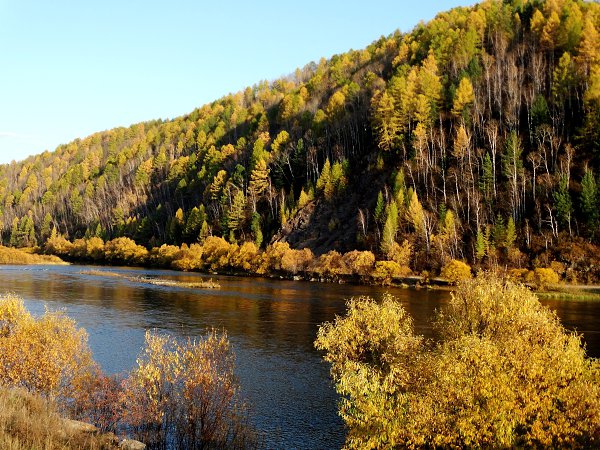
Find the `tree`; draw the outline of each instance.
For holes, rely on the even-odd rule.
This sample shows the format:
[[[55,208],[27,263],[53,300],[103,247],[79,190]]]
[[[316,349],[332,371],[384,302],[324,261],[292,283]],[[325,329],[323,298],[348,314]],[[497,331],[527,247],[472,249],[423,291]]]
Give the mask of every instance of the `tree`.
[[[476,246],[475,250],[476,258],[480,261],[486,256],[486,252],[488,245],[486,242],[486,238],[484,233],[482,232],[480,228],[478,228],[476,238]]]
[[[378,145],[381,150],[388,151],[394,148],[399,130],[399,124],[395,109],[393,97],[389,95],[386,90],[382,93],[378,93],[373,97],[372,104],[374,125],[378,135]]]
[[[505,240],[504,245],[508,251],[509,250],[512,249],[514,244],[516,240],[516,232],[515,223],[511,215],[509,217],[506,229]]]
[[[254,236],[254,241],[257,247],[260,248],[262,244],[263,240],[263,234],[261,228],[261,219],[258,213],[254,212],[252,215],[251,224],[251,230]]]
[[[42,228],[41,226],[40,233],[41,241],[44,242],[47,240],[51,233],[51,229],[53,221],[51,214],[47,212],[42,223]]]
[[[523,176],[522,147],[521,140],[514,129],[508,135],[506,140],[505,149],[502,158],[503,172],[509,181],[510,196],[512,208],[512,213],[513,217],[518,217],[521,205],[520,188],[520,184]]]
[[[394,244],[396,243],[395,239],[398,227],[398,209],[395,201],[393,199],[388,205],[386,209],[386,218],[383,230],[381,241],[381,249],[384,254],[389,257]]]
[[[453,103],[452,114],[457,117],[464,118],[468,117],[469,113],[469,109],[475,100],[472,83],[468,77],[463,77],[460,81],[459,85],[456,91]]]
[[[598,192],[595,178],[592,171],[590,169],[586,168],[581,184],[582,187],[580,200],[581,204],[581,209],[586,221],[590,235],[593,237],[598,226],[599,215],[598,208]]]
[[[245,217],[245,211],[246,199],[242,190],[238,190],[234,196],[233,201],[228,214],[228,225],[230,232],[235,234],[235,232],[239,231],[243,226],[244,221]]]
[[[571,197],[569,191],[569,180],[566,174],[561,174],[559,180],[557,190],[553,193],[554,205],[557,215],[559,221],[563,226],[568,228],[570,235],[571,233],[571,219],[573,211],[573,207]]]
[[[475,279],[461,282],[447,306],[437,313],[435,328],[437,339],[432,342],[415,333],[412,320],[400,303],[387,293],[381,303],[365,297],[349,300],[347,314],[321,326],[314,345],[325,352],[325,360],[331,363],[331,373],[340,396],[339,412],[348,427],[345,448],[375,448],[438,447],[471,448],[488,446],[496,448],[568,446],[578,448],[596,447],[600,441],[600,361],[587,358],[580,337],[564,329],[553,312],[541,305],[535,295],[524,286],[512,284],[488,274],[481,274]]]

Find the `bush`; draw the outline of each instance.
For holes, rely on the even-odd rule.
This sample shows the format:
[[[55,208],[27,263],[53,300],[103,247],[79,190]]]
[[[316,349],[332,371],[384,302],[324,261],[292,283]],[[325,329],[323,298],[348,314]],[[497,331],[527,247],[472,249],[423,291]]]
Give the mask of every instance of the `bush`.
[[[470,266],[462,261],[452,259],[442,267],[441,276],[446,279],[452,284],[456,284],[457,282],[469,279],[472,277],[471,268]]]
[[[259,264],[258,255],[259,257],[259,252],[258,248],[254,242],[244,242],[241,246],[235,247],[235,251],[230,253],[230,263],[233,268],[245,271],[251,273],[255,272]]]
[[[70,398],[73,394],[73,383],[78,379],[85,376],[94,367],[85,331],[76,327],[75,322],[62,314],[47,311],[40,319],[35,319],[25,308],[21,299],[11,296],[0,297],[0,385],[23,388],[28,391],[38,393],[50,398]]]
[[[345,275],[350,274],[350,271],[346,265],[340,253],[336,251],[332,250],[327,253],[320,256],[312,265],[311,270],[320,277],[332,280],[338,279],[340,275]]]
[[[311,263],[313,262],[314,256],[310,249],[304,248],[306,249],[298,250],[289,249],[284,252],[281,261],[281,269],[294,275],[300,272],[305,272]]]
[[[527,278],[529,271],[528,269],[522,269],[514,268],[508,270],[508,276],[512,281],[519,282],[525,282]]]
[[[376,281],[382,284],[390,284],[393,278],[398,277],[408,276],[412,273],[409,267],[401,266],[393,261],[379,261],[375,263],[375,269],[372,274],[372,278]]]
[[[120,237],[107,242],[105,243],[105,256],[107,260],[112,263],[120,263],[136,265],[142,265],[147,262],[149,254],[148,250],[144,247],[136,244],[132,239],[125,237]]]
[[[203,251],[202,257],[206,269],[217,270],[226,268],[229,264],[229,256],[230,244],[222,238],[213,236],[209,236],[205,240],[202,247]]]
[[[438,339],[433,343],[415,334],[410,317],[398,302],[387,295],[381,304],[365,297],[349,301],[347,316],[321,326],[315,345],[326,352],[325,359],[331,363],[331,372],[341,397],[340,413],[348,427],[347,448],[416,447],[473,448],[477,447],[500,448],[528,447],[537,448],[597,448],[600,444],[600,361],[586,358],[580,337],[566,331],[552,312],[540,304],[535,295],[525,287],[484,274],[459,284],[448,305],[437,316],[435,327]]]
[[[369,251],[361,251],[355,250],[344,254],[343,259],[346,265],[349,269],[354,275],[365,276],[370,275],[373,269],[375,262],[375,257],[373,253]]]
[[[288,242],[274,242],[273,244],[268,246],[264,252],[262,256],[262,261],[257,273],[261,274],[265,274],[274,271],[278,271],[282,270],[281,264],[283,257],[290,249]]]
[[[163,244],[159,247],[153,247],[150,252],[149,259],[151,264],[160,267],[170,268],[173,263],[176,259],[184,258],[185,256],[180,253],[180,248],[176,246]],[[195,260],[196,258],[201,256],[201,246],[200,248],[200,255],[196,252],[193,253],[190,251],[189,259]],[[197,250],[197,247],[191,246],[196,250]],[[194,265],[190,263],[189,265]]]
[[[533,280],[539,290],[547,288],[551,284],[559,284],[559,277],[557,273],[551,268],[535,268],[533,276]]]
[[[171,442],[177,448],[199,449],[204,448],[251,448],[256,446],[256,436],[248,425],[247,409],[239,395],[239,386],[234,374],[234,357],[226,334],[219,335],[213,331],[206,338],[181,344],[171,337],[147,332],[146,337],[146,346],[138,360],[138,366],[130,375],[124,385],[125,401],[124,422],[135,434],[137,438],[146,443],[152,448],[167,448]]]

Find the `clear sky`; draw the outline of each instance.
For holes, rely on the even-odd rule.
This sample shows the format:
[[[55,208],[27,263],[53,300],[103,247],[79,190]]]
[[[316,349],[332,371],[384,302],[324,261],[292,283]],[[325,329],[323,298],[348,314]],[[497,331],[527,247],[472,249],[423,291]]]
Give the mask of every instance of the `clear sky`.
[[[199,0],[160,2],[152,0],[0,0],[0,54],[3,62],[0,71],[0,163],[21,159],[94,132],[157,118],[172,118],[186,113],[201,105],[266,79],[273,80],[313,61],[349,50],[363,48],[373,41],[396,30],[409,31],[421,20],[427,21],[440,11],[475,2],[462,0],[433,1],[369,0],[309,0],[289,2],[268,0],[219,2]]]

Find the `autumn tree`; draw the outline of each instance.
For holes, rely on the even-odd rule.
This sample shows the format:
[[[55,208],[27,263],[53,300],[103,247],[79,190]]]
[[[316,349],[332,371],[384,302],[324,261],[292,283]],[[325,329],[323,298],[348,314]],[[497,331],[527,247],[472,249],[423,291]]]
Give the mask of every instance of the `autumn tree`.
[[[437,339],[431,342],[416,333],[410,316],[397,300],[386,294],[381,302],[364,297],[349,300],[346,315],[320,327],[315,344],[318,349],[325,351],[325,358],[331,365],[331,373],[341,398],[338,411],[348,427],[345,446],[349,448],[366,448],[420,446],[476,447],[486,445],[497,447],[547,447],[567,445],[578,449],[596,446],[600,437],[600,383],[597,376],[598,362],[587,358],[580,337],[565,330],[552,312],[540,304],[536,296],[526,287],[510,283],[483,273],[475,279],[460,283],[447,305],[437,313],[435,324]]]

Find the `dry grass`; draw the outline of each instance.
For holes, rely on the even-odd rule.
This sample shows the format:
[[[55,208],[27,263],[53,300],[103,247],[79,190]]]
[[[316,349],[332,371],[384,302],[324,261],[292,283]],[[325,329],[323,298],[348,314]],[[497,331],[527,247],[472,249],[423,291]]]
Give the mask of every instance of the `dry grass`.
[[[130,276],[114,272],[97,270],[89,270],[87,271],[82,271],[79,273],[87,275],[121,278],[129,281],[160,286],[192,288],[207,289],[218,289],[221,287],[219,283],[210,279],[206,281],[196,282],[183,282],[172,280],[134,276]]]
[[[4,450],[35,450],[39,449],[50,450],[85,449],[93,450],[116,449],[117,445],[115,437],[111,435],[97,435],[93,433],[77,431],[67,426],[62,418],[58,414],[54,405],[41,397],[33,395],[24,391],[14,389],[0,388],[0,448]]]
[[[0,264],[14,264],[19,265],[42,264],[67,264],[56,256],[50,255],[41,255],[32,253],[31,249],[19,249],[0,246]]]

